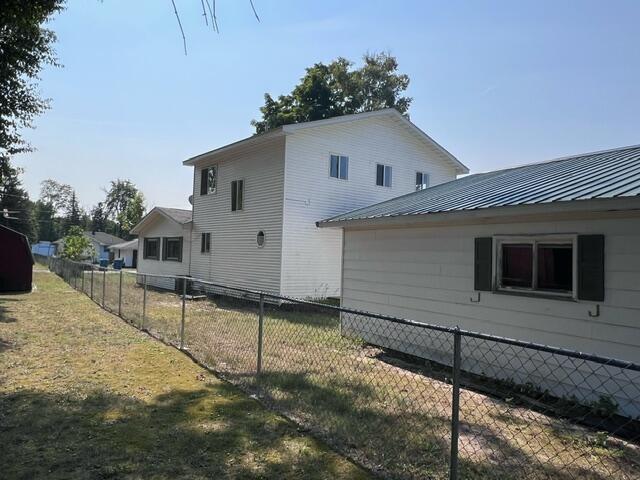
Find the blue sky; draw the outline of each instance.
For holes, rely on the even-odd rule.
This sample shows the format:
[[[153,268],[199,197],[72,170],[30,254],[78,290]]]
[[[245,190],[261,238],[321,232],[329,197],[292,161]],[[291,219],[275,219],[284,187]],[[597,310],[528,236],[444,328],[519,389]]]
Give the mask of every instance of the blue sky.
[[[252,134],[250,120],[258,116],[264,93],[288,93],[311,64],[341,56],[358,61],[364,52],[389,51],[398,58],[400,70],[412,78],[408,94],[414,98],[410,114],[414,122],[476,172],[542,160],[565,155],[640,143],[640,28],[640,1],[467,1],[324,1],[253,0],[262,21],[257,24],[247,0],[217,0],[220,35],[205,26],[199,0],[176,0],[187,37],[188,56],[183,55],[182,42],[170,0],[69,0],[67,8],[49,26],[58,33],[57,53],[64,68],[49,68],[42,74],[41,92],[52,99],[52,109],[37,120],[37,129],[25,133],[37,151],[15,159],[25,169],[24,182],[33,198],[37,198],[41,181],[50,177],[74,186],[85,208],[104,198],[102,189],[113,178],[130,178],[146,195],[149,208],[155,205],[185,207],[192,188],[192,171],[180,163],[186,158]]]

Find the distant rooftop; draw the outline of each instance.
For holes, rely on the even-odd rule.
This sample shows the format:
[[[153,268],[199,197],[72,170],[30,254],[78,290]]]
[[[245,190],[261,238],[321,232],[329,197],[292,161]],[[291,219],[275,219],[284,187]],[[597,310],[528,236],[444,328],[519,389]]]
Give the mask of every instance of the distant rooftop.
[[[188,223],[192,221],[192,211],[190,210],[173,208],[161,207],[155,207],[158,209],[177,222],[177,223],[184,224]]]
[[[318,222],[322,226],[344,222],[391,217],[425,215],[437,213],[475,210],[507,206],[542,204],[584,200],[640,196],[640,145],[603,151],[581,154],[539,163],[485,173],[475,174],[343,214]]]

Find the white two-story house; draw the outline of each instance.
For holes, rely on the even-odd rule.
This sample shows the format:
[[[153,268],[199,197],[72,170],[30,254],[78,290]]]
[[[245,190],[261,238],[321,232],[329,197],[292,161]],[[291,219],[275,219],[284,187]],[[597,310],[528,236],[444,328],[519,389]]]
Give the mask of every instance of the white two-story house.
[[[342,230],[316,228],[317,221],[433,185],[455,180],[458,174],[468,173],[468,169],[446,150],[393,108],[317,121],[283,126],[190,158],[183,163],[194,168],[193,195],[193,212],[189,236],[181,244],[189,244],[188,275],[221,284],[265,291],[291,297],[321,298],[341,296]],[[143,249],[145,229],[136,229]],[[154,252],[155,261],[163,261],[162,252]],[[182,265],[188,259],[181,252]]]

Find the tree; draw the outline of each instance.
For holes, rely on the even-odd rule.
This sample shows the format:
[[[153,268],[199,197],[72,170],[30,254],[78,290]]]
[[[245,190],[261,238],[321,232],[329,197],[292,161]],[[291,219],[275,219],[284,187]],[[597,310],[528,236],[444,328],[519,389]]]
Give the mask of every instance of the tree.
[[[129,202],[122,213],[118,217],[118,224],[122,227],[122,232],[127,234],[128,236],[131,229],[141,220],[145,213],[144,195],[140,192],[137,192],[133,199]]]
[[[394,108],[406,115],[413,99],[402,95],[408,87],[410,79],[407,75],[397,73],[398,64],[394,57],[386,53],[366,54],[363,58],[363,67],[352,70],[353,62],[341,57],[328,64],[318,63],[307,69],[304,76],[289,95],[281,95],[275,100],[266,92],[265,103],[260,109],[263,119],[251,121],[257,133],[263,133],[279,126],[294,123],[310,121],[387,108]]]
[[[144,214],[144,200],[142,195],[131,181],[118,179],[115,181],[111,181],[111,186],[106,192],[106,199],[104,203],[104,208],[109,218],[116,222],[118,228],[117,235],[122,236],[127,236],[132,225],[131,222]]]
[[[75,194],[73,188],[67,184],[60,183],[52,179],[48,179],[41,182],[40,200],[44,203],[50,205],[53,209],[55,215],[61,216],[65,214],[70,210],[72,198]]]
[[[21,170],[13,167],[7,162],[0,162],[0,223],[20,232],[24,234],[32,241],[36,240],[37,233],[33,213],[34,207],[28,196],[27,192],[23,188],[19,177]]]
[[[37,240],[54,241],[60,238],[60,231],[58,221],[55,217],[55,212],[53,206],[42,201],[38,200],[35,204],[34,213],[37,229]]]
[[[90,218],[90,226],[92,231],[100,231],[105,232],[107,231],[108,217],[107,213],[105,210],[103,202],[99,202],[91,211]]]
[[[84,211],[82,209],[79,205],[77,200],[75,191],[73,190],[70,198],[68,203],[66,215],[64,219],[65,231],[68,231],[69,228],[73,226],[82,226],[83,224]]]
[[[88,257],[92,257],[95,253],[92,245],[90,241],[84,233],[81,227],[77,226],[72,226],[64,238],[64,247],[61,253],[61,257],[77,261]]]
[[[34,118],[48,108],[49,101],[40,97],[36,83],[39,74],[45,65],[57,65],[52,45],[56,39],[55,34],[42,26],[63,8],[63,0],[3,0],[0,12],[0,161],[8,162],[11,155],[29,150],[29,147],[21,137],[20,128],[31,127]]]

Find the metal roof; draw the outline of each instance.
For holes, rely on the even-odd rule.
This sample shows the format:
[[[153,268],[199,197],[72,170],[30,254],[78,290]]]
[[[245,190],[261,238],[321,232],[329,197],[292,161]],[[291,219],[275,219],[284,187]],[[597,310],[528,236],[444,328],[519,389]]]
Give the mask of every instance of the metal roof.
[[[640,145],[560,158],[545,162],[485,173],[475,174],[442,184],[320,221],[317,225],[328,226],[334,223],[389,217],[410,216],[483,209],[508,206],[543,204],[593,199],[603,199],[640,196]]]

